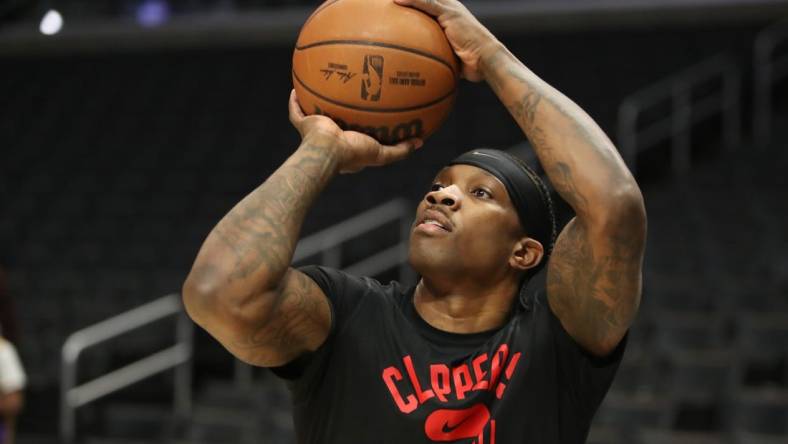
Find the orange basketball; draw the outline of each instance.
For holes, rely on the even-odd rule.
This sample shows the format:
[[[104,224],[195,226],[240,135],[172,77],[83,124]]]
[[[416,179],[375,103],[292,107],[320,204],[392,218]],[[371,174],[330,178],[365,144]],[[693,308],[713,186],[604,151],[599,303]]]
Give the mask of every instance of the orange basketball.
[[[365,132],[387,145],[413,137],[426,138],[440,126],[453,105],[458,82],[458,62],[439,24],[431,17],[417,10],[395,4],[392,0],[326,0],[307,20],[300,31],[293,57],[293,81],[299,101],[305,113],[331,116],[342,129]]]

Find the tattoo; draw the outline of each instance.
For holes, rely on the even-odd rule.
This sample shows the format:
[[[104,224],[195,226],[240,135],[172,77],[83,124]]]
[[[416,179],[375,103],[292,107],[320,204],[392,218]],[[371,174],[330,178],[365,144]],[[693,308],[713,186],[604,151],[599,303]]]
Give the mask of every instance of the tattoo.
[[[232,210],[225,217],[214,230],[216,237],[228,247],[234,258],[232,278],[238,280],[247,278],[253,274],[266,273],[269,277],[268,282],[277,282],[289,266],[303,219],[309,207],[322,189],[334,165],[326,155],[325,150],[311,146],[304,146],[292,163],[287,162],[256,190],[244,199]]]
[[[199,300],[194,315],[202,319],[202,324],[242,359],[261,365],[281,364],[324,338],[320,333],[327,333],[330,311],[320,291],[308,277],[289,268],[304,218],[310,206],[337,170],[336,159],[325,148],[303,144],[286,162],[261,185],[237,204],[213,229],[201,251],[192,273],[199,282],[205,282],[222,290],[219,296],[207,292],[206,300]]]
[[[585,227],[576,219],[567,225],[556,244],[549,266],[547,286],[551,306],[556,314],[568,327],[569,332],[584,345],[594,346],[617,343],[629,327],[639,304],[641,255],[643,236],[635,230],[623,230],[613,235],[604,247],[597,247],[597,252],[588,240],[589,236]]]
[[[269,311],[268,318],[265,322],[261,322],[261,326],[250,335],[249,342],[253,345],[260,345],[273,342],[278,346],[299,345],[293,344],[292,337],[303,337],[308,336],[308,332],[301,332],[305,329],[309,329],[321,324],[323,319],[318,316],[320,309],[319,304],[321,300],[310,296],[316,293],[314,284],[310,278],[299,272],[293,272],[293,281],[288,283],[287,289],[277,298],[280,303],[274,310]],[[286,310],[282,310],[281,302],[286,302]],[[274,321],[273,316],[280,318]]]
[[[556,188],[560,187],[562,190],[562,196],[572,207],[578,213],[585,214],[588,210],[588,200],[580,191],[577,186],[576,180],[572,176],[572,169],[567,163],[556,161],[554,166],[551,170],[553,179],[552,182]]]
[[[525,93],[521,100],[515,102],[509,107],[516,120],[524,123],[526,127],[533,129],[535,120],[536,110],[543,97],[538,92],[530,91]]]
[[[291,270],[284,279],[283,291],[275,292],[267,302],[264,310],[265,316],[255,321],[255,325],[251,326],[247,336],[233,343],[233,347],[238,350],[257,350],[259,357],[257,361],[263,363],[266,359],[265,355],[272,350],[282,350],[292,353],[298,352],[309,347],[315,347],[320,344],[304,344],[311,338],[319,337],[319,332],[328,330],[330,320],[320,314],[328,311],[327,303],[323,298],[315,297],[319,290],[309,277],[295,270]]]
[[[628,214],[639,194],[631,193],[624,204],[614,196],[619,189],[636,190],[637,186],[614,147],[605,134],[581,108],[536,76],[505,49],[501,48],[483,60],[486,79],[528,138],[554,188],[578,215],[563,231],[556,242],[548,267],[548,293],[551,307],[573,337],[590,350],[598,350],[618,341],[629,326],[639,303],[641,262],[645,235],[645,220],[640,206],[637,214]]]
[[[490,55],[484,64],[490,67],[487,74],[488,83],[504,103],[531,143],[555,189],[578,214],[582,214],[590,209],[589,203],[590,193],[600,192],[600,186],[595,189],[578,186],[578,182],[589,178],[576,178],[575,165],[584,165],[583,172],[586,177],[592,170],[595,175],[606,174],[609,181],[602,194],[606,194],[609,189],[632,179],[622,169],[623,165],[615,149],[600,129],[580,108],[534,75],[504,48]],[[592,167],[588,161],[594,162]]]
[[[498,75],[496,75],[496,70],[502,63],[506,63],[507,50],[503,48],[499,48],[491,54],[488,59],[481,59],[480,62],[483,68],[484,69],[492,73],[492,75],[486,75],[485,77],[488,83],[497,95],[501,96],[503,92],[505,84],[504,80]]]

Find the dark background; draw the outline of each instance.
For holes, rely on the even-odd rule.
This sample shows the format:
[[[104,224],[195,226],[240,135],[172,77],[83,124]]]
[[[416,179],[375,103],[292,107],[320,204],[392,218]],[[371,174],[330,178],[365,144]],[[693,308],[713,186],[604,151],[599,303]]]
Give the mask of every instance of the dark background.
[[[290,60],[297,29],[265,33],[266,18],[234,35],[232,23],[266,15],[299,17],[315,7],[316,2],[172,2],[168,20],[153,29],[134,24],[134,14],[143,2],[7,2],[0,23],[0,260],[6,269],[20,331],[17,343],[29,378],[27,409],[20,419],[20,442],[55,442],[61,347],[67,334],[179,289],[201,242],[220,217],[278,167],[299,144],[287,118]],[[513,1],[480,5],[500,39],[530,68],[585,109],[615,141],[618,106],[631,93],[715,54],[727,54],[742,70],[741,112],[744,137],[733,152],[723,149],[720,118],[711,118],[692,129],[693,166],[684,177],[672,174],[667,142],[638,155],[638,175],[650,216],[643,304],[619,378],[596,419],[591,442],[672,442],[689,437],[717,442],[784,442],[788,432],[788,257],[786,253],[786,81],[775,84],[775,133],[770,140],[755,144],[752,137],[753,45],[757,34],[787,14],[788,6],[738,7],[700,6],[683,11],[661,9],[660,1],[641,14],[607,5],[574,13],[540,12],[541,2],[509,16],[495,13],[493,6],[526,3]],[[258,372],[252,388],[233,385],[233,359],[203,332],[198,332],[195,362],[195,415],[185,421],[173,419],[170,410],[172,376],[165,373],[79,410],[80,438],[109,442],[290,442],[286,394],[267,372]],[[403,163],[335,179],[309,214],[303,232],[308,235],[393,198],[402,196],[416,206],[436,171],[455,155],[480,145],[504,149],[523,142],[523,135],[486,85],[464,82],[450,118],[425,146]],[[172,343],[171,325],[162,321],[86,356],[80,367],[84,379],[97,376]],[[41,16],[49,7],[60,7],[66,22],[62,36],[42,37],[34,31]],[[223,17],[227,33],[199,28],[213,17]],[[387,240],[381,232],[365,242],[374,249]],[[357,245],[351,254],[371,254]],[[669,115],[664,106],[655,115]]]

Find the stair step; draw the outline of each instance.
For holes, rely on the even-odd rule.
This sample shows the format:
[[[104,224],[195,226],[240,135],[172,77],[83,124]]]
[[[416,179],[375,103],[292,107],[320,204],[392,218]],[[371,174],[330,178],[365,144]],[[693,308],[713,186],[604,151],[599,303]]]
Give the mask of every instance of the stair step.
[[[160,443],[160,440],[145,440],[135,439],[117,438],[99,437],[89,436],[84,439],[83,443],[86,444],[147,444]],[[50,441],[50,443],[57,442],[58,441]]]
[[[22,433],[18,433],[15,438],[15,444],[50,444],[58,442],[58,437],[53,435],[43,435]]]
[[[160,440],[171,435],[174,427],[174,417],[171,406],[152,404],[139,404],[115,403],[107,406],[104,412],[104,427],[107,438],[113,438],[135,440]]]

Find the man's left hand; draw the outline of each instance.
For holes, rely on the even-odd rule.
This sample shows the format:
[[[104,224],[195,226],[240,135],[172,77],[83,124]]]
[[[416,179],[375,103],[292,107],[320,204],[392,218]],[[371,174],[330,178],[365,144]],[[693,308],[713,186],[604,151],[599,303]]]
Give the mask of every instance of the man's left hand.
[[[462,63],[462,76],[470,81],[477,82],[486,79],[480,62],[485,52],[497,50],[500,44],[497,40],[472,14],[464,5],[457,0],[394,0],[398,5],[413,7],[435,17],[443,29],[454,51]]]

